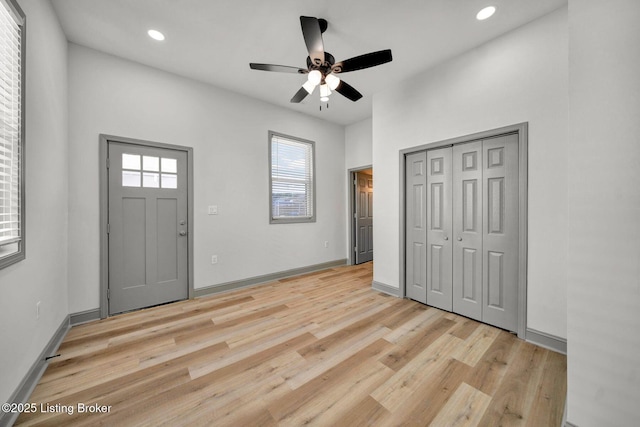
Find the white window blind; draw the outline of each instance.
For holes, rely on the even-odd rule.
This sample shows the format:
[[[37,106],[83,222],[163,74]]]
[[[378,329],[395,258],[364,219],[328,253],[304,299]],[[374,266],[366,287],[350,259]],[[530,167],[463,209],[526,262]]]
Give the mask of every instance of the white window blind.
[[[4,0],[0,0],[0,246],[21,241],[21,172],[20,168],[22,121],[22,45],[22,31],[21,24],[10,5]]]
[[[277,222],[311,221],[315,219],[314,208],[314,176],[313,143],[271,133],[271,220]]]

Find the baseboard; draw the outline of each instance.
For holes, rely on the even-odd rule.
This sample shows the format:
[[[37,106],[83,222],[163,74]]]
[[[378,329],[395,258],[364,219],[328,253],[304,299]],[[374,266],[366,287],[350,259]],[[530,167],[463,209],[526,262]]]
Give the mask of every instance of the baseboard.
[[[568,392],[565,396],[565,403],[563,412],[563,416],[561,424],[561,427],[575,427],[577,426],[573,426],[571,423],[567,422],[567,410]]]
[[[70,317],[68,314],[58,328],[32,366],[15,391],[6,402],[11,403],[26,403],[43,374],[48,364],[45,358],[54,355],[70,328]],[[14,424],[19,414],[20,413],[6,413],[0,411],[0,426],[10,426]]]
[[[525,339],[529,342],[566,355],[567,351],[567,340],[553,335],[538,331],[533,329],[527,328],[526,333]]]
[[[194,291],[194,297],[200,297],[234,290],[247,287],[265,283],[285,278],[339,266],[343,266],[347,264],[347,259],[341,259],[333,261],[284,271],[254,277],[196,289]]]
[[[372,289],[376,291],[380,292],[396,297],[400,298],[401,297],[400,290],[399,288],[393,287],[386,284],[380,282],[372,281]]]
[[[97,309],[87,310],[82,312],[74,313],[70,314],[70,326],[74,326],[96,320],[99,320],[101,317],[99,308],[95,308]]]

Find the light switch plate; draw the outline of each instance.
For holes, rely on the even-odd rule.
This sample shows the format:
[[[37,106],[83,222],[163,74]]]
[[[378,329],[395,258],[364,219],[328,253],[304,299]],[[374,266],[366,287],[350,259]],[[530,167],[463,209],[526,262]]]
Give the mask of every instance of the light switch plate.
[[[217,215],[218,213],[218,209],[217,205],[212,205],[208,206],[208,214],[211,215]]]

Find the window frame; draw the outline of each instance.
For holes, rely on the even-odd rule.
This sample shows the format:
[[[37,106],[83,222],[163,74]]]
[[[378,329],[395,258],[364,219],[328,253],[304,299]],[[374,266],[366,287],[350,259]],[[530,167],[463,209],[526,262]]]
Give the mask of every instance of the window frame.
[[[270,224],[281,224],[304,223],[309,223],[316,222],[316,185],[315,146],[315,142],[313,141],[273,131],[268,131],[268,158],[269,190],[269,220]],[[290,140],[298,143],[310,145],[311,155],[311,194],[312,213],[310,217],[280,217],[274,218],[273,211],[273,183],[272,170],[273,166],[272,161],[273,138],[277,137]]]
[[[25,127],[26,95],[25,87],[26,75],[26,44],[27,40],[26,23],[26,16],[18,4],[16,0],[0,0],[7,6],[16,24],[20,29],[20,65],[21,69],[20,94],[20,106],[21,112],[20,116],[19,142],[18,140],[20,157],[18,163],[19,171],[18,175],[19,185],[18,193],[20,200],[20,238],[17,242],[17,250],[4,255],[0,255],[0,270],[25,259],[26,257],[26,240],[25,181],[25,160],[26,156],[25,143]]]

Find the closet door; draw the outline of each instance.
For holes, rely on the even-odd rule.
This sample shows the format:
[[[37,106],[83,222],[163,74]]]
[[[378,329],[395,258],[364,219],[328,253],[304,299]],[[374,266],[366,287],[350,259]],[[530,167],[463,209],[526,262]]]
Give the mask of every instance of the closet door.
[[[468,317],[482,321],[482,266],[483,262],[482,203],[483,182],[482,177],[482,140],[473,142],[453,146],[453,281],[453,311]]]
[[[518,166],[518,134],[512,134],[489,139],[483,141],[483,193],[484,197],[483,216],[483,307],[482,318],[483,322],[512,331],[517,330],[518,290],[518,235],[519,231]]]
[[[427,168],[426,153],[425,151],[407,155],[405,169],[406,173],[405,182],[406,218],[405,217],[406,245],[405,251],[406,257],[406,296],[419,302],[426,303],[426,187],[427,183],[426,178]]]
[[[426,256],[427,262],[426,270],[427,276],[427,304],[448,311],[452,311],[452,187],[452,147],[427,151],[427,252]]]

